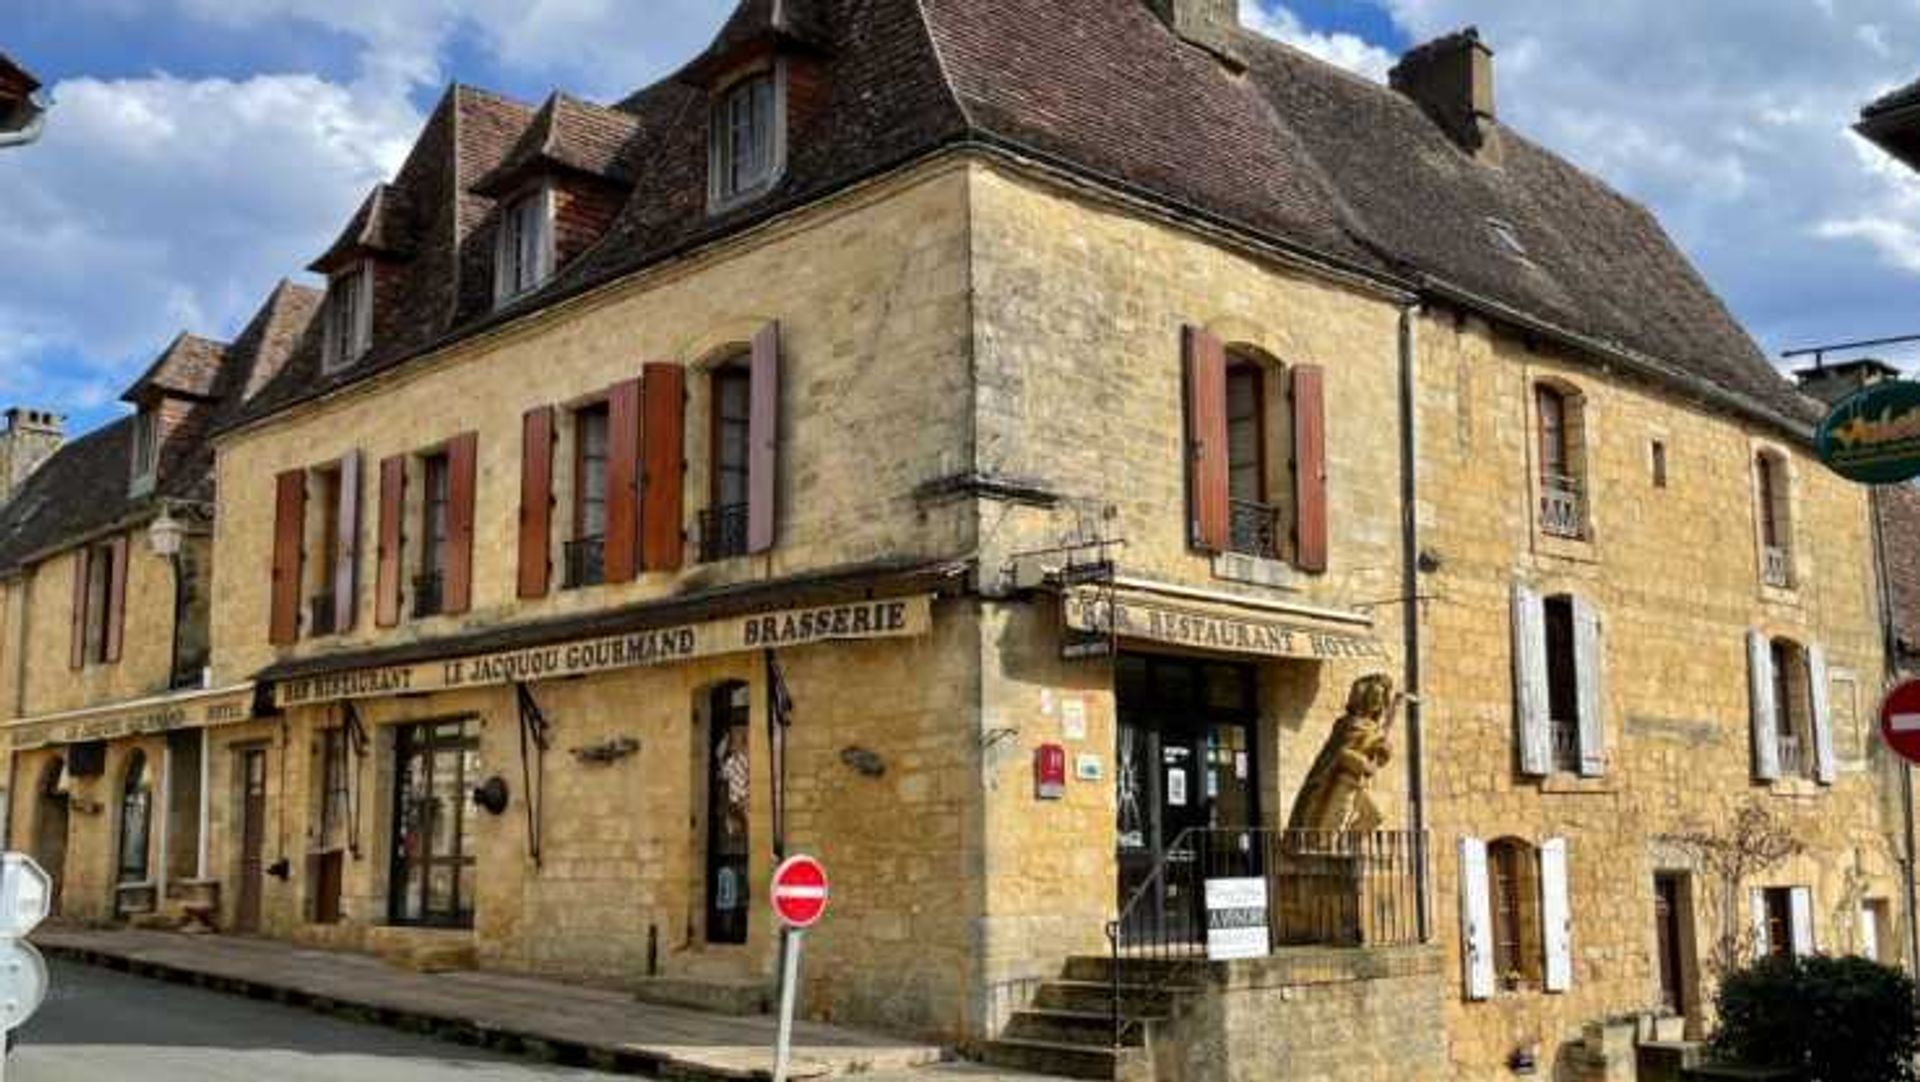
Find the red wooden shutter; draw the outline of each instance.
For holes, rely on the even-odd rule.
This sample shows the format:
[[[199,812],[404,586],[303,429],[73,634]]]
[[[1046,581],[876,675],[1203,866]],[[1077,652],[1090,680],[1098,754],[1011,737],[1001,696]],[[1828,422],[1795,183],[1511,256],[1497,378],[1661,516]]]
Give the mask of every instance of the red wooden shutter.
[[[383,459],[380,465],[379,524],[376,578],[376,623],[380,628],[394,627],[399,621],[401,608],[403,529],[407,456],[401,455]]]
[[[86,661],[86,639],[88,586],[91,576],[92,548],[84,547],[75,551],[74,558],[73,608],[71,622],[70,667],[77,670],[84,668]]]
[[[649,363],[644,370],[644,479],[641,514],[643,567],[651,572],[679,570],[683,560],[684,416],[684,369],[674,363]]]
[[[778,414],[780,398],[780,346],[779,323],[771,322],[762,327],[753,337],[751,355],[748,474],[748,553],[767,553],[774,547],[777,533],[778,449]]]
[[[1190,541],[1194,548],[1210,552],[1226,551],[1230,543],[1229,471],[1225,349],[1221,340],[1199,327],[1187,326],[1183,335],[1188,446]]]
[[[274,645],[287,645],[297,642],[299,635],[299,611],[306,500],[306,470],[293,470],[278,474],[276,481],[275,524],[272,557],[270,640]]]
[[[442,613],[453,615],[467,612],[471,608],[477,472],[477,433],[469,432],[455,437],[448,445],[449,499],[446,568]]]
[[[108,663],[116,663],[121,660],[124,640],[124,630],[128,568],[129,541],[127,535],[120,534],[107,543],[110,560],[107,622],[104,631],[103,660]]]
[[[1307,572],[1325,572],[1328,566],[1329,545],[1324,387],[1324,370],[1318,366],[1298,365],[1291,369],[1294,448],[1295,565]]]
[[[604,547],[604,579],[610,583],[632,582],[639,566],[639,496],[638,489],[641,446],[641,415],[642,387],[640,379],[615,385],[609,392],[608,457],[606,468],[606,535]]]
[[[518,543],[518,596],[524,600],[545,597],[550,587],[552,494],[555,410],[550,405],[528,410],[523,417],[523,438]]]
[[[353,450],[339,461],[336,563],[333,569],[335,630],[344,633],[352,630],[356,622],[360,544],[360,523],[361,453]]]

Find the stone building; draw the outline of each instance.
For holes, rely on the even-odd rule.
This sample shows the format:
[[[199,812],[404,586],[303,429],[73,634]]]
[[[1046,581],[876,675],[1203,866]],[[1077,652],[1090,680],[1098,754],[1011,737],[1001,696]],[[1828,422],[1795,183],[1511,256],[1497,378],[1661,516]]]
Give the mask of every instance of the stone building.
[[[672,76],[605,107],[558,95],[538,107],[455,86],[392,181],[377,188],[313,266],[329,287],[308,334],[208,419],[215,456],[207,687],[243,689],[245,716],[179,716],[194,740],[58,728],[38,716],[78,706],[88,685],[53,666],[14,713],[13,837],[49,841],[64,813],[68,911],[110,913],[104,826],[77,827],[55,763],[104,754],[93,804],[116,802],[134,749],[200,769],[195,905],[218,926],[411,959],[627,982],[644,996],[757,1008],[779,949],[761,891],[780,853],[815,852],[835,876],[834,912],[809,940],[808,1012],[944,1038],[1001,1060],[1094,1075],[1146,1058],[1163,1078],[1497,1078],[1536,1068],[1621,1078],[1603,1020],[1644,1013],[1662,1036],[1703,1029],[1715,957],[1818,949],[1901,957],[1910,932],[1897,774],[1864,722],[1885,673],[1868,501],[1809,454],[1814,405],[1776,373],[1647,211],[1500,123],[1490,49],[1469,31],[1413,50],[1380,88],[1240,27],[1227,0],[745,0],[708,49]],[[1238,908],[1254,959],[1202,970],[1207,878],[1259,895]],[[1714,871],[1742,821],[1791,838],[1795,854],[1731,882]],[[1111,1048],[1114,994],[1129,1018],[1182,1004],[1145,1054],[1135,1025]],[[20,619],[68,620],[58,580],[19,600]]]

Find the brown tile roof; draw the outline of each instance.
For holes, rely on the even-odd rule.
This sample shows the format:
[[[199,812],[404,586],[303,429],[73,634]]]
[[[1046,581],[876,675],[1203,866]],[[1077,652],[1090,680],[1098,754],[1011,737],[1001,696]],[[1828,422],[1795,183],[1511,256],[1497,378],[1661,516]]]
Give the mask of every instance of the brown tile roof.
[[[409,193],[390,184],[382,183],[376,185],[332,245],[307,268],[324,275],[361,255],[372,254],[403,258],[411,254],[417,231]]]
[[[491,196],[506,196],[523,178],[540,169],[564,169],[629,186],[638,170],[635,135],[641,130],[641,121],[629,112],[597,105],[557,92],[544,103],[500,166],[481,179],[475,190]]]
[[[1911,484],[1876,487],[1874,491],[1876,513],[1879,519],[1886,584],[1890,594],[1890,616],[1897,650],[1911,666],[1920,659],[1920,489]]]
[[[183,332],[176,337],[143,374],[122,396],[123,401],[137,404],[154,392],[199,399],[211,398],[220,377],[230,344]]]
[[[33,75],[22,67],[4,52],[0,52],[0,102],[22,99],[32,94],[42,86],[41,82]]]

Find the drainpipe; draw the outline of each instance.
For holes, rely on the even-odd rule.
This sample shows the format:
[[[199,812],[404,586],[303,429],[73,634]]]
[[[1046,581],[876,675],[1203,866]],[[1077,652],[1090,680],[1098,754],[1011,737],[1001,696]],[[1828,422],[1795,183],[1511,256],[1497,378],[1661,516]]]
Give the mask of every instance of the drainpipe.
[[[1909,973],[1920,976],[1920,896],[1917,892],[1915,879],[1920,870],[1916,865],[1915,791],[1912,766],[1895,756],[1900,775],[1902,824],[1904,851],[1901,863],[1907,928]],[[1894,610],[1894,600],[1887,566],[1883,525],[1881,491],[1877,488],[1869,488],[1869,499],[1874,566],[1878,588],[1883,657],[1883,684],[1889,684],[1899,676],[1899,643]]]
[[[1421,653],[1420,548],[1418,521],[1417,326],[1420,310],[1419,302],[1409,302],[1401,308],[1398,330],[1402,491],[1403,587],[1403,686],[1407,724],[1407,766],[1410,827],[1419,841],[1414,866],[1416,885],[1418,931],[1421,942],[1428,942],[1431,933],[1428,891],[1430,855],[1425,840],[1427,821],[1424,792],[1424,750]]]

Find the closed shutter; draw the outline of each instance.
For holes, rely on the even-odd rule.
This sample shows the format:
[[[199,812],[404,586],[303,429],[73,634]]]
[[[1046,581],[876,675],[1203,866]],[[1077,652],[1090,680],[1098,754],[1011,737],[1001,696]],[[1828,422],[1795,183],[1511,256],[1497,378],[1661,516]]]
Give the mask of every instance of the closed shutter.
[[[299,604],[301,588],[302,552],[305,521],[306,475],[303,469],[279,474],[276,481],[275,528],[272,557],[270,640],[274,645],[288,645],[297,641],[299,633]]]
[[[1324,372],[1319,366],[1301,365],[1291,368],[1292,427],[1294,439],[1294,466],[1295,564],[1300,570],[1317,573],[1327,571],[1329,558],[1329,539],[1324,385]]]
[[[1551,772],[1550,696],[1546,659],[1546,638],[1544,604],[1540,595],[1522,583],[1516,582],[1513,588],[1512,607],[1516,732],[1521,773],[1532,776],[1545,776]]]
[[[1776,710],[1771,645],[1767,636],[1759,630],[1751,630],[1748,637],[1751,726],[1753,753],[1753,774],[1756,779],[1770,781],[1778,778],[1780,772],[1776,731]]]
[[[447,532],[446,571],[441,612],[450,615],[463,614],[471,609],[477,475],[477,434],[469,432],[455,437],[448,445],[449,499]]]
[[[1571,920],[1570,894],[1568,878],[1568,845],[1565,839],[1556,838],[1542,842],[1539,853],[1543,947],[1545,962],[1544,987],[1547,992],[1564,992],[1570,989],[1572,981]]]
[[[639,482],[640,474],[642,385],[639,379],[615,385],[608,396],[608,460],[606,466],[606,530],[604,546],[604,577],[608,583],[622,583],[634,580],[639,564]]]
[[[70,667],[75,670],[84,668],[86,661],[86,642],[88,585],[91,578],[92,549],[84,547],[74,552],[70,657]]]
[[[1792,921],[1793,953],[1796,957],[1805,958],[1815,954],[1816,948],[1812,892],[1809,887],[1792,887],[1790,893]]]
[[[336,564],[333,570],[335,630],[345,633],[352,630],[356,622],[361,531],[360,527],[361,453],[355,450],[343,457],[339,464],[339,490],[338,494]]]
[[[123,647],[128,571],[129,540],[126,534],[115,536],[106,546],[110,558],[106,625],[104,631],[103,660],[108,663],[116,663],[121,659]]]
[[[1459,842],[1462,948],[1465,994],[1469,1000],[1487,1000],[1493,995],[1495,984],[1491,899],[1486,842],[1478,838],[1462,837]]]
[[[647,571],[674,571],[681,567],[683,556],[683,498],[685,463],[684,436],[684,369],[675,363],[650,363],[644,369],[644,468],[642,492],[642,564]]]
[[[778,534],[779,414],[781,374],[780,324],[772,322],[761,328],[753,337],[751,353],[748,471],[748,524],[747,549],[750,554],[766,553],[774,547]]]
[[[524,600],[545,597],[550,587],[551,556],[552,482],[555,428],[555,412],[552,406],[541,406],[524,413],[521,473],[521,490],[518,529],[518,596]]]
[[[1750,920],[1754,960],[1764,958],[1771,952],[1771,943],[1765,889],[1755,888],[1750,891]]]
[[[1580,759],[1580,774],[1589,777],[1603,776],[1606,768],[1605,727],[1605,661],[1598,614],[1592,603],[1576,595],[1572,598]]]
[[[1815,643],[1807,648],[1808,677],[1811,687],[1811,718],[1816,781],[1824,785],[1832,785],[1836,779],[1836,766],[1832,725],[1831,696],[1828,668],[1823,648]]]
[[[1202,329],[1188,325],[1183,336],[1187,429],[1189,528],[1191,546],[1205,552],[1224,552],[1231,546],[1231,524],[1225,350],[1222,341]]]
[[[376,576],[376,624],[383,628],[393,627],[399,622],[402,593],[402,555],[404,544],[403,529],[407,457],[402,455],[385,458],[380,464],[379,529]]]

